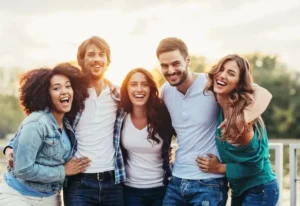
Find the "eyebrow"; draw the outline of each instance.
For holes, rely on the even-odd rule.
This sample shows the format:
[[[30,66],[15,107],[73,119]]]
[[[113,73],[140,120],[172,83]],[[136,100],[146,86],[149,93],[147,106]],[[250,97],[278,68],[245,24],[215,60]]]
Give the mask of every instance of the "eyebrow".
[[[174,61],[169,64],[165,63],[162,63],[159,65],[163,66],[168,65],[172,65],[177,63],[181,63],[179,62],[181,61],[177,60],[175,61]]]
[[[61,86],[61,84],[60,83],[56,83],[52,85],[51,86],[51,87],[55,86],[59,85],[57,86]],[[65,82],[65,84],[70,83],[71,83],[69,80]]]
[[[232,72],[236,74],[237,72],[231,69],[229,69],[229,72]]]

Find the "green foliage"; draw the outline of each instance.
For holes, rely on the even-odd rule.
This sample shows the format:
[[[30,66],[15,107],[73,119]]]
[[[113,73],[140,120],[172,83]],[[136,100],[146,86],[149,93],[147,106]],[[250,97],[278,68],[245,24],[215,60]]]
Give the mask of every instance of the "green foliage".
[[[266,112],[262,115],[267,127],[269,135],[274,138],[282,138],[288,135],[290,137],[296,138],[300,138],[300,125],[296,123],[300,121],[300,73],[296,71],[288,70],[285,65],[279,62],[277,56],[262,55],[258,53],[247,55],[246,56],[253,69],[253,73],[254,81],[271,92],[273,96],[272,100]]]
[[[14,133],[16,131],[20,124],[23,119],[24,119],[25,115],[21,108],[18,100],[17,97],[10,95],[0,95],[0,131],[4,134],[10,133]]]

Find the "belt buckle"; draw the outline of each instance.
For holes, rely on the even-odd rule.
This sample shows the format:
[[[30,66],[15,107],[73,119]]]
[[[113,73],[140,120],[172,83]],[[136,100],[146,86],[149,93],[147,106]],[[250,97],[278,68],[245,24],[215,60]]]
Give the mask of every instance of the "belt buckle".
[[[97,173],[97,180],[99,181],[103,181],[104,179],[104,174],[102,178],[102,175],[99,174],[101,173]]]

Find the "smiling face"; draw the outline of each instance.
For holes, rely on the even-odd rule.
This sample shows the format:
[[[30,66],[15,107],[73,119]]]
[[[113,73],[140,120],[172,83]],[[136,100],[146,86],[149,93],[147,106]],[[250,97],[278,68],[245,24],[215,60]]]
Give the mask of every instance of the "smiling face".
[[[56,74],[50,79],[50,83],[49,92],[52,104],[52,112],[55,113],[60,114],[69,112],[71,109],[72,104],[73,100],[73,90],[71,84],[71,83],[68,77],[64,75]]]
[[[133,107],[146,107],[146,105],[150,95],[150,87],[147,80],[145,75],[144,74],[140,72],[137,72],[133,74],[129,80],[127,86],[128,95]]]
[[[82,68],[84,73],[88,74],[91,79],[97,80],[102,79],[106,70],[108,66],[108,61],[107,56],[105,51],[103,51],[98,47],[94,44],[91,44],[87,46],[83,61],[83,68]]]
[[[189,57],[184,58],[178,49],[173,51],[165,52],[166,53],[161,53],[158,57],[159,63],[160,61],[161,69],[162,73],[166,80],[173,86],[178,86],[182,84],[186,79],[188,74]]]
[[[231,60],[226,62],[214,76],[213,83],[213,89],[214,93],[218,95],[229,96],[238,86],[238,85],[240,78],[240,69],[237,64],[235,60]]]

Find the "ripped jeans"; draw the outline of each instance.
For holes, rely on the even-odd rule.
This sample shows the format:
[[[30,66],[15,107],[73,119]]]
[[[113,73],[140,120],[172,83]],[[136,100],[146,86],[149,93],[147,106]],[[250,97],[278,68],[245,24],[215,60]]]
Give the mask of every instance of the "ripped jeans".
[[[221,178],[198,180],[191,180],[183,179],[173,176],[170,182],[168,185],[165,197],[163,203],[164,206],[183,206],[187,205],[200,206],[225,206],[227,201],[228,183],[226,178]]]

